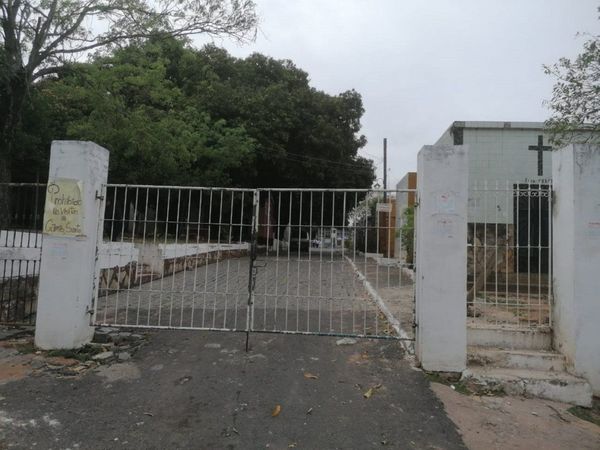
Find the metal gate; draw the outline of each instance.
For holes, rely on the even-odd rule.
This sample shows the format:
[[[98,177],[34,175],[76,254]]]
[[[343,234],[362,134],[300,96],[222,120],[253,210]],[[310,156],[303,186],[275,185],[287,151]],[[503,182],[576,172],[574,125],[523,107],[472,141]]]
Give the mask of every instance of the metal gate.
[[[46,189],[46,184],[36,183],[0,183],[0,194],[4,199],[3,208],[0,212],[0,323],[11,325],[31,325],[35,324],[42,241],[42,223]]]
[[[412,339],[414,300],[413,247],[414,233],[408,197],[414,197],[414,190],[388,191],[325,189],[245,189],[131,185],[107,185],[104,194],[103,238],[98,246],[98,264],[100,268],[95,305],[95,324],[115,326],[265,332],[401,339]]]

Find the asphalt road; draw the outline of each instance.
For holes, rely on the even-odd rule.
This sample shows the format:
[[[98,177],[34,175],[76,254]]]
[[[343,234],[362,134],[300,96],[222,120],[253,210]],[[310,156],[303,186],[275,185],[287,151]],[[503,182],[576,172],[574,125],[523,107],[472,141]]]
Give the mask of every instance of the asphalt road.
[[[364,340],[352,345],[336,345],[337,338],[252,333],[250,353],[244,353],[245,334],[241,333],[190,331],[159,331],[148,334],[148,342],[129,361],[101,367],[76,379],[58,379],[48,374],[29,376],[0,386],[0,448],[31,449],[289,449],[368,449],[373,448],[418,449],[464,449],[461,438],[422,373],[413,369],[402,357],[400,344],[396,341]],[[273,411],[278,404],[281,411],[274,418]]]

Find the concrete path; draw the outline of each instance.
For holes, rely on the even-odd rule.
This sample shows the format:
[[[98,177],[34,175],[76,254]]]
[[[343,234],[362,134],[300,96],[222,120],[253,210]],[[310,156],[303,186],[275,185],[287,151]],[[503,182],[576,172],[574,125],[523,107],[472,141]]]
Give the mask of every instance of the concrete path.
[[[251,352],[243,352],[245,334],[190,331],[162,331],[151,333],[146,344],[129,361],[101,367],[74,379],[58,379],[50,375],[27,376],[0,386],[0,448],[81,449],[183,449],[366,449],[370,448],[423,449],[465,449],[457,431],[422,373],[414,370],[402,357],[399,342],[366,340],[350,345],[336,345],[336,338],[263,334],[251,334]]]
[[[303,255],[293,258],[262,256],[256,262],[257,272],[254,293],[253,329],[263,331],[282,331],[381,336],[391,335],[395,332],[382,318],[381,310],[369,295],[349,262],[339,254],[320,258],[316,255]],[[96,316],[98,324],[134,326],[140,325],[184,328],[245,330],[248,307],[248,258],[238,258],[211,264],[145,283],[127,290],[109,291],[99,297]],[[391,286],[398,277],[399,269],[375,268],[373,272],[379,274],[381,280],[374,284],[377,288]],[[400,318],[400,309],[390,302],[396,319],[412,322],[412,293],[404,317]],[[367,265],[358,263],[359,270],[367,270]]]

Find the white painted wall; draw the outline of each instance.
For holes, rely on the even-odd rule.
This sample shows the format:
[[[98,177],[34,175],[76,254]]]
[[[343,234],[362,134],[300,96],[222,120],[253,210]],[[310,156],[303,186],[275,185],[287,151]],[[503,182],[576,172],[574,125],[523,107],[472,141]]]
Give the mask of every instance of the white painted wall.
[[[7,230],[0,230],[0,281],[6,279],[29,276],[35,276],[39,274],[41,251],[42,237],[41,233],[25,231]]]
[[[505,223],[510,224],[514,223],[513,197],[510,191],[516,183],[534,183],[547,184],[552,178],[552,152],[543,152],[543,175],[538,177],[537,152],[529,150],[529,145],[537,145],[539,135],[543,136],[544,145],[550,145],[549,136],[544,131],[544,124],[540,122],[502,122],[469,121],[453,123],[462,130],[462,144],[469,146],[469,173],[471,192],[469,198],[469,222]],[[436,144],[452,145],[454,141],[452,125],[438,140]],[[483,189],[488,189],[487,195],[479,191]],[[582,133],[580,137],[585,138],[589,133]]]
[[[244,242],[232,244],[223,243],[175,244],[143,244],[131,242],[102,242],[99,247],[98,254],[98,267],[101,269],[125,266],[131,262],[138,262],[142,256],[146,264],[159,264],[166,259],[207,253],[219,250],[249,250],[249,244]],[[3,261],[0,265],[0,279],[39,274],[42,243],[42,233],[24,232],[22,241],[18,231],[13,239],[13,231],[0,230],[0,245],[9,242],[10,246],[0,246],[0,260],[22,260],[21,264],[17,261],[13,264],[9,261]],[[34,266],[33,261],[38,261]],[[26,260],[31,261],[28,265]]]
[[[441,145],[437,146],[426,146],[418,153],[418,173],[417,242],[416,318],[417,322],[416,355],[425,370],[438,371],[461,372],[466,368],[466,313],[467,225],[468,171],[468,151],[466,146]]]
[[[129,242],[102,242],[99,247],[98,254],[98,264],[100,269],[119,267],[123,267],[133,261],[138,261],[140,252],[135,243]]]
[[[32,231],[0,230],[0,231],[0,247],[41,248],[42,242],[42,234],[38,232]]]
[[[96,263],[96,252],[98,233],[98,219],[103,213],[100,202],[96,197],[107,180],[109,151],[91,142],[67,141],[53,141],[51,149],[49,179],[66,178],[82,181],[82,190],[81,195],[83,216],[82,223],[82,233],[76,237],[55,235],[44,233],[40,274],[35,336],[35,345],[43,349],[77,348],[91,341],[94,330],[90,323],[92,304],[94,292],[94,281],[97,277],[99,269]]]
[[[555,348],[565,355],[573,372],[587,379],[590,383],[595,395],[600,395],[600,146],[582,145],[571,145],[553,153],[554,204],[553,215],[554,318]]]

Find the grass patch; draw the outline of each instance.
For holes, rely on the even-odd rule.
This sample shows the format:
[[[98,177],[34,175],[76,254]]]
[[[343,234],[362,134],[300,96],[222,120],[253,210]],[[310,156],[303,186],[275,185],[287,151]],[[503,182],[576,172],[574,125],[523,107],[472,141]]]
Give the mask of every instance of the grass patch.
[[[47,356],[52,357],[61,357],[66,358],[75,359],[79,361],[86,361],[92,359],[93,356],[103,351],[103,349],[96,346],[86,345],[82,347],[77,349],[66,349],[52,350],[47,352]]]
[[[507,395],[502,386],[494,384],[489,384],[481,385],[476,383],[472,380],[468,379],[464,381],[460,379],[460,375],[452,373],[436,372],[424,372],[429,381],[442,384],[453,387],[454,390],[464,395],[472,395],[487,396],[502,397]]]
[[[431,382],[442,384],[453,387],[455,391],[456,391],[464,395],[470,395],[474,393],[472,390],[455,375],[449,375],[444,373],[436,372],[424,372],[427,379]]]
[[[600,427],[600,398],[594,397],[591,408],[586,408],[578,406],[574,406],[566,410],[571,414],[581,419],[592,423]]]
[[[33,342],[25,342],[23,343],[18,343],[14,344],[14,348],[20,353],[24,354],[28,354],[35,353],[37,349],[35,347]]]

